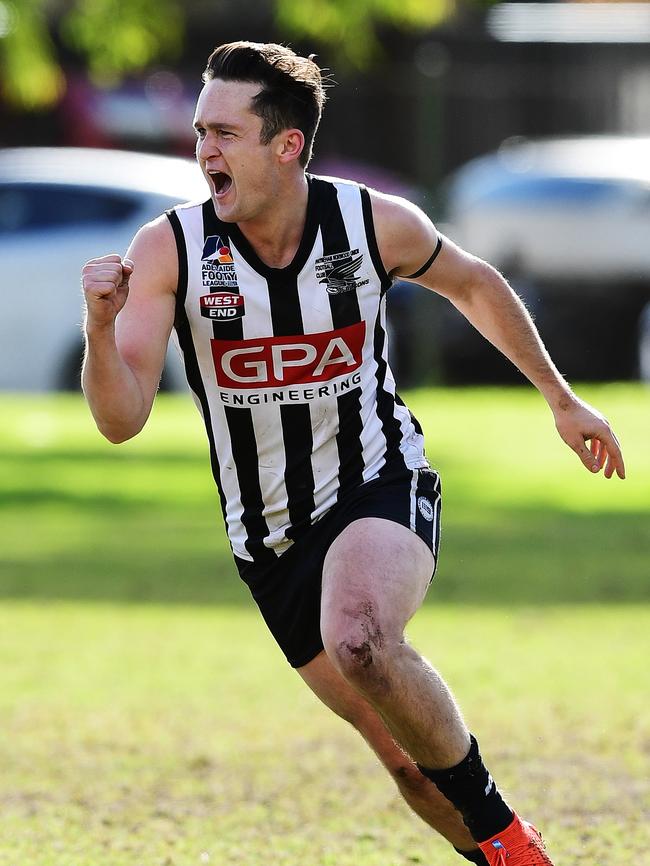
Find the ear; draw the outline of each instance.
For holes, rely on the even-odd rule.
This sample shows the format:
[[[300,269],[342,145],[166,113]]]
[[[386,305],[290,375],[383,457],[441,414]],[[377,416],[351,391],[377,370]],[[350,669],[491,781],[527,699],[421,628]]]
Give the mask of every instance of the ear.
[[[277,153],[281,163],[288,163],[299,158],[304,148],[305,144],[304,134],[298,129],[293,129],[285,130],[279,134],[278,138]]]

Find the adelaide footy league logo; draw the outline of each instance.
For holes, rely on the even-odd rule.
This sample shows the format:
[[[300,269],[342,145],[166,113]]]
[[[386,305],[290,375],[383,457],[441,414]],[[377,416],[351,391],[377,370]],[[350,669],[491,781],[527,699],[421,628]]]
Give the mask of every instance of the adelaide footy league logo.
[[[202,261],[215,261],[221,264],[231,264],[233,260],[229,246],[223,242],[221,236],[208,236],[205,241],[201,257]]]
[[[315,265],[316,276],[321,284],[325,284],[327,293],[332,295],[339,294],[355,290],[369,283],[368,279],[357,279],[357,273],[362,266],[363,254],[359,254],[359,248],[321,257],[316,260]]]
[[[217,235],[212,235],[205,239],[201,257],[201,273],[203,286],[212,293],[217,300],[204,303],[204,298],[201,298],[201,314],[212,319],[238,318],[244,315],[243,303],[230,300],[231,296],[239,294],[236,268],[230,247],[222,237]],[[238,312],[216,312],[216,310],[230,310]]]

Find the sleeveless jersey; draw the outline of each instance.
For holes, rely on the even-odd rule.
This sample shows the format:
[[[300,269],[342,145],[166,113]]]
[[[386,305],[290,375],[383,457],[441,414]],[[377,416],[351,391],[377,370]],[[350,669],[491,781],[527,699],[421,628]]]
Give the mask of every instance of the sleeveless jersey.
[[[174,331],[192,394],[204,420],[210,447],[212,471],[219,490],[229,540],[235,555],[249,561],[267,562],[282,554],[303,531],[329,511],[348,490],[393,471],[427,467],[421,428],[397,395],[387,358],[386,292],[392,281],[383,267],[375,237],[369,192],[357,183],[308,175],[308,205],[303,237],[293,260],[286,268],[274,269],[261,261],[236,224],[219,221],[211,201],[179,206],[167,213],[175,235],[180,262]]]

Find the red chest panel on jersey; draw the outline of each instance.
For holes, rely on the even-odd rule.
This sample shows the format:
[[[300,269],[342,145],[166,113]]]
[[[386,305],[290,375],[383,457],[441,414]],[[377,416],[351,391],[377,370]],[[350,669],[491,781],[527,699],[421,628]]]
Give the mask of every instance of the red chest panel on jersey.
[[[362,349],[365,337],[365,321],[332,331],[302,335],[228,341],[215,339],[211,340],[217,383],[221,387],[237,389],[268,387],[280,387],[321,382],[351,373],[360,367],[362,360]]]

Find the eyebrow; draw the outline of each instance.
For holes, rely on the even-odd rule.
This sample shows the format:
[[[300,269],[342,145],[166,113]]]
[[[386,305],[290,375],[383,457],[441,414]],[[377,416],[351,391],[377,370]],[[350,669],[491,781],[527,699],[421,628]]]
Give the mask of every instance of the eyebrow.
[[[201,128],[212,130],[219,129],[229,131],[235,131],[239,128],[235,125],[218,121],[205,123],[197,119],[193,124],[194,129]]]

